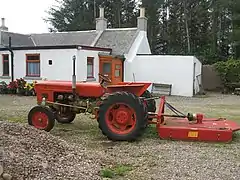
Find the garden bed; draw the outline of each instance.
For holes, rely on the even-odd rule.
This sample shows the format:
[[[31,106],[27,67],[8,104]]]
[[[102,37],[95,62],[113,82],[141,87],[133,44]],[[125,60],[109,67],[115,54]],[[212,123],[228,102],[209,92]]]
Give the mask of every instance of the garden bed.
[[[14,80],[16,81],[11,82],[8,84],[4,81],[0,82],[0,94],[14,94],[26,96],[35,96],[35,92],[34,87],[36,83],[36,81],[32,82],[34,83],[29,83],[22,78],[18,79]]]

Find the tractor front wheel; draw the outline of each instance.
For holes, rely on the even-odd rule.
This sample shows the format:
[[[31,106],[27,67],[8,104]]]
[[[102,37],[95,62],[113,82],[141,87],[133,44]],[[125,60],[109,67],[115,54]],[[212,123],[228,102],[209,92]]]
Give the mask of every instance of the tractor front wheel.
[[[125,92],[117,92],[108,96],[99,107],[99,114],[98,119],[99,127],[104,135],[108,137],[108,139],[115,141],[133,141],[140,137],[144,132],[147,123],[147,119],[145,116],[145,108],[143,103],[140,98],[131,93]]]
[[[34,106],[30,111],[28,115],[28,124],[32,126],[33,126],[38,129],[47,131],[48,132],[54,127],[55,123],[55,121],[54,114],[50,108],[41,106]]]

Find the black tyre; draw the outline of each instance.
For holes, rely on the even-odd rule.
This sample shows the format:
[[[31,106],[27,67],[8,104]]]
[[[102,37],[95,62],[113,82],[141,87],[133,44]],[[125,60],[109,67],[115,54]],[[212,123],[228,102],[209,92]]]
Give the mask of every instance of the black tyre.
[[[54,114],[50,108],[48,107],[38,106],[34,106],[30,111],[28,115],[28,124],[35,127],[35,128],[47,131],[48,132],[54,127],[55,123],[55,119]]]
[[[104,135],[108,137],[108,139],[115,141],[133,141],[137,139],[144,133],[147,123],[147,118],[146,118],[144,105],[140,98],[131,93],[125,92],[117,92],[108,96],[99,107],[99,114],[98,119],[99,127]]]
[[[148,100],[147,103],[147,111],[150,112],[155,113],[156,111],[156,102],[153,98],[152,100]],[[151,93],[147,90],[140,96],[142,97],[149,98],[153,97]],[[148,118],[148,120],[152,121],[152,118]]]
[[[63,124],[70,123],[73,121],[74,121],[75,117],[76,117],[76,113],[72,112],[69,112],[65,114],[61,114],[61,116],[57,111],[55,114],[55,117],[58,122]]]
[[[148,125],[148,119],[149,121],[148,112],[147,105],[144,104],[144,103],[143,101],[144,106],[144,116],[146,123],[145,127],[149,126]]]
[[[148,112],[152,112],[155,113],[156,111],[156,102],[153,98],[152,100],[148,100],[147,102],[147,106]],[[147,90],[140,96],[143,97],[148,98],[152,98],[153,97],[151,93]]]

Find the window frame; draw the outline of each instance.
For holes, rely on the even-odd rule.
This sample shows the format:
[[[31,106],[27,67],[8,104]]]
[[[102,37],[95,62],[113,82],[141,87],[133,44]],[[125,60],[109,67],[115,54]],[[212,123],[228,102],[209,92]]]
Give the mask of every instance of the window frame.
[[[9,54],[2,54],[2,62],[3,68],[2,66],[3,73],[2,71],[2,76],[10,76],[10,69],[9,71],[10,66],[9,65],[10,65],[9,60]],[[8,70],[8,74],[5,74],[4,71],[4,63],[7,62],[8,62]],[[7,56],[8,58],[8,60],[4,60],[6,59],[3,57]]]
[[[87,79],[92,78],[94,78],[94,57],[87,57]],[[90,76],[88,74],[88,65],[91,64],[92,66],[91,71],[92,69],[92,72]]]
[[[37,53],[33,54],[25,54],[26,58],[26,77],[40,77],[41,72],[40,63],[40,53]],[[35,63],[39,63],[39,74],[35,74],[33,75],[29,74],[28,69],[28,63],[32,63],[30,62]],[[38,56],[39,57],[38,60],[28,60],[29,55],[30,56]]]

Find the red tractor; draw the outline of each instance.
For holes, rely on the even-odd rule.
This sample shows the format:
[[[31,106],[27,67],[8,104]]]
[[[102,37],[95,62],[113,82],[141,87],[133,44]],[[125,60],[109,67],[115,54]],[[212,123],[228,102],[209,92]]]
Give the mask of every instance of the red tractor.
[[[156,109],[155,100],[151,99],[147,102],[138,97],[143,96],[148,97],[152,96],[147,90],[151,83],[120,83],[116,85],[112,85],[104,86],[104,83],[111,83],[110,79],[100,74],[98,76],[102,79],[102,83],[95,83],[81,82],[74,84],[72,89],[72,82],[62,81],[46,81],[40,82],[35,85],[35,89],[37,96],[38,105],[32,108],[28,116],[28,120],[29,124],[43,130],[50,131],[54,126],[55,119],[61,123],[71,123],[75,118],[76,114],[83,113],[89,113],[94,114],[99,124],[99,127],[104,135],[113,140],[133,140],[142,135],[148,123],[148,111],[155,113]]]
[[[99,74],[100,83],[76,82],[75,67],[75,59],[73,65],[73,77],[72,81],[46,81],[38,82],[35,86],[35,91],[37,95],[37,105],[31,109],[28,115],[28,123],[39,129],[50,131],[54,126],[56,120],[61,123],[71,123],[79,113],[88,113],[93,114],[99,123],[99,127],[104,135],[113,140],[134,140],[142,135],[148,123],[148,111],[154,113],[156,110],[156,103],[154,99],[151,99],[151,94],[146,90],[152,83],[129,83],[123,82],[113,85],[105,85],[111,83],[111,80],[107,77],[101,74]],[[147,102],[140,98],[140,96],[147,98],[150,98]]]
[[[190,113],[186,115],[182,113],[165,101],[164,95],[161,99],[159,110],[156,114],[156,105],[155,98],[146,90],[152,83],[132,82],[123,82],[112,85],[106,85],[106,83],[112,83],[110,79],[99,73],[100,83],[76,82],[75,67],[75,59],[73,62],[73,77],[72,81],[46,81],[38,82],[35,86],[35,91],[37,95],[37,105],[31,109],[28,115],[28,123],[36,128],[49,131],[53,128],[56,120],[61,123],[71,123],[75,118],[76,114],[83,113],[89,113],[94,115],[103,134],[112,140],[118,140],[133,141],[140,137],[144,132],[148,124],[156,124],[158,135],[163,139],[193,140],[204,141],[231,141],[233,132],[240,130],[240,126],[233,122],[222,118],[212,119],[205,119],[202,114],[198,114],[194,115]],[[176,114],[170,115],[164,113],[166,107]]]

